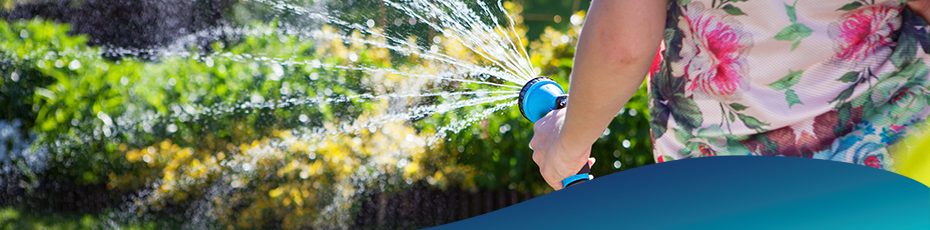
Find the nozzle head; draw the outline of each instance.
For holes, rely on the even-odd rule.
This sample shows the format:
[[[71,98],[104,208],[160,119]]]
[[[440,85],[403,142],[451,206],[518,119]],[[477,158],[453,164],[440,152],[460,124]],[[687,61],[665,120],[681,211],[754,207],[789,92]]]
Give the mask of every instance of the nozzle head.
[[[520,110],[523,116],[532,122],[535,122],[553,110],[563,108],[567,96],[559,85],[554,81],[546,77],[537,77],[527,82],[522,88],[519,94],[518,103]]]

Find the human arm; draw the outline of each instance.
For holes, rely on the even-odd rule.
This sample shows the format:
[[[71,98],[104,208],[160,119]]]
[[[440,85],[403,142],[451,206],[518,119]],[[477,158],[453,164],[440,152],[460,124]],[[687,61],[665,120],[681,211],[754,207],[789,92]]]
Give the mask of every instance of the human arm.
[[[930,17],[930,0],[919,0],[915,1],[912,1],[907,3],[907,5],[911,10],[912,11],[920,17],[926,22],[930,22],[930,20],[928,20],[928,17]]]
[[[549,185],[556,189],[561,189],[561,180],[578,172],[588,161],[591,145],[602,135],[603,131],[640,86],[646,75],[662,37],[665,25],[667,0],[596,0],[592,2],[579,40],[570,82],[568,106],[564,109],[551,112],[536,123],[534,137],[530,144],[534,150],[533,159],[539,165],[541,173]]]

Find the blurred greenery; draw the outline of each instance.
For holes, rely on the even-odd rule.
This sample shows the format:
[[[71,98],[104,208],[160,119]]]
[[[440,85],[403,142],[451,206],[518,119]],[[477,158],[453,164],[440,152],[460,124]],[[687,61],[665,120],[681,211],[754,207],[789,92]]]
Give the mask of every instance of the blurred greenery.
[[[353,202],[360,200],[364,190],[399,191],[414,183],[443,188],[455,187],[473,190],[513,190],[541,195],[551,191],[540,176],[527,146],[532,136],[532,123],[524,119],[515,106],[495,113],[455,133],[446,133],[441,128],[488,109],[495,105],[474,106],[412,120],[383,122],[398,108],[456,100],[437,96],[404,101],[368,99],[362,95],[385,95],[415,88],[421,93],[474,87],[426,81],[394,74],[371,74],[356,70],[319,67],[355,65],[417,73],[437,72],[435,64],[356,41],[385,41],[379,38],[328,26],[315,27],[323,34],[353,38],[310,39],[287,31],[285,19],[255,18],[238,22],[253,32],[228,36],[210,45],[145,61],[130,57],[113,60],[101,57],[102,48],[87,46],[87,36],[68,34],[69,26],[40,19],[0,23],[0,120],[23,121],[22,135],[33,139],[33,150],[44,154],[39,168],[22,156],[0,159],[0,167],[17,169],[25,177],[2,176],[16,179],[29,197],[36,183],[105,184],[114,197],[124,193],[140,194],[123,203],[130,207],[111,207],[96,213],[74,214],[22,215],[24,204],[12,203],[0,213],[0,227],[18,229],[77,229],[98,224],[103,216],[142,213],[183,222],[185,213],[174,213],[170,210],[193,208],[198,202],[210,204],[216,227],[257,228],[271,226],[288,229],[332,227],[351,222]],[[645,91],[643,86],[594,145],[592,155],[599,160],[591,172],[598,176],[653,163],[646,116]],[[540,72],[567,87],[581,19],[563,26],[543,29],[538,38],[526,41],[532,63]],[[436,44],[453,57],[475,63],[488,63],[449,38]],[[528,29],[521,16],[522,6],[505,1],[505,6],[516,18],[517,36],[525,36]],[[412,43],[430,42],[431,33],[413,28],[393,28],[398,31],[409,31]],[[429,138],[443,137],[437,144],[427,145]],[[157,227],[130,221],[124,225]],[[584,11],[568,16],[583,19]],[[68,220],[54,223],[45,217]]]

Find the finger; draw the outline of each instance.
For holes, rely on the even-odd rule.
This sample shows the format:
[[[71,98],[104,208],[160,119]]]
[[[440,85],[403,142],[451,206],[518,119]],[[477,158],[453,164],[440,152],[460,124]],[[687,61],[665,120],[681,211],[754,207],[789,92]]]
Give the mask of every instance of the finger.
[[[562,189],[561,181],[558,181],[558,180],[554,182],[552,181],[547,179],[546,181],[553,189],[557,191],[558,190]]]
[[[532,154],[532,158],[535,164],[539,165],[541,165],[542,162],[543,157],[544,158],[542,153],[543,152],[534,150]],[[540,166],[540,170],[541,168],[541,166]],[[543,172],[542,171],[542,170],[539,171]]]

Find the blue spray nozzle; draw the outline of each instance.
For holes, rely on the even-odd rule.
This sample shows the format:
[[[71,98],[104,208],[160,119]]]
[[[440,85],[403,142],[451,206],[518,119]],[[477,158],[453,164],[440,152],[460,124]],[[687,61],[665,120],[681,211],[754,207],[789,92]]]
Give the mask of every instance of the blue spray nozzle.
[[[566,100],[568,96],[558,84],[551,79],[546,77],[537,77],[527,82],[522,88],[519,94],[518,103],[522,115],[529,120],[534,123],[549,113],[550,111],[564,108],[566,104]],[[590,164],[585,164],[578,174],[569,177],[562,180],[563,188],[571,186],[594,178],[590,173]]]
[[[537,77],[527,82],[521,89],[518,99],[518,105],[523,116],[532,122],[535,122],[553,110],[564,108],[567,97],[563,90],[556,82],[549,78],[545,77]]]

